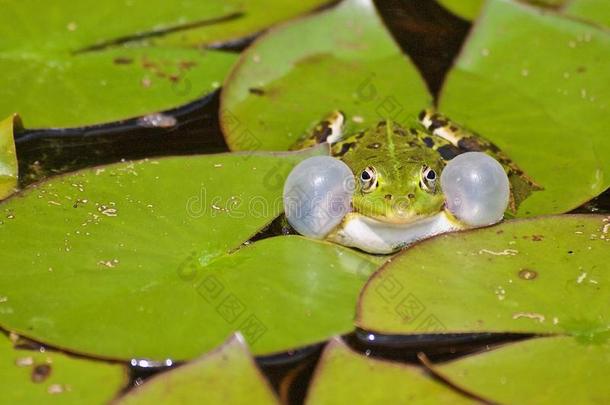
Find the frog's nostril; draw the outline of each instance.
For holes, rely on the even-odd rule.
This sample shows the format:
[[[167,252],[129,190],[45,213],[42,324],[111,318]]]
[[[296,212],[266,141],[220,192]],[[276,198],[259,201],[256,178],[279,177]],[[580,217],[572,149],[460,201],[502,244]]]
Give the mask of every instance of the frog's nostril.
[[[383,197],[387,200],[391,200],[393,199],[393,195],[391,194],[387,194]]]
[[[409,193],[408,196],[409,199],[414,199],[415,197],[414,193]]]

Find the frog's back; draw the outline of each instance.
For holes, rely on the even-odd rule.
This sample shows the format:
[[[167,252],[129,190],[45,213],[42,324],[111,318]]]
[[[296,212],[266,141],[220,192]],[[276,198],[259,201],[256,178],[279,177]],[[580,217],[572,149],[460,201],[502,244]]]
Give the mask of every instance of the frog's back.
[[[430,154],[437,155],[445,161],[449,160],[459,153],[451,144],[443,139],[433,136],[421,124],[415,124],[409,127],[404,127],[396,123],[381,121],[374,127],[346,137],[332,145],[332,155],[349,162],[356,158],[365,161],[377,163],[395,160],[404,162],[415,155]]]

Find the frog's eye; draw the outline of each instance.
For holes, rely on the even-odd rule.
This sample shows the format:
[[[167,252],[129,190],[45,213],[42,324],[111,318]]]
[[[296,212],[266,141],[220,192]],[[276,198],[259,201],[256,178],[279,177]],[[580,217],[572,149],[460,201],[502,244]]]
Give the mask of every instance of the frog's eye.
[[[377,173],[374,167],[369,166],[364,169],[360,175],[360,180],[362,191],[366,193],[373,191],[377,186]]]
[[[428,192],[436,192],[437,175],[435,171],[429,167],[425,166],[422,168],[420,182],[422,189]]]

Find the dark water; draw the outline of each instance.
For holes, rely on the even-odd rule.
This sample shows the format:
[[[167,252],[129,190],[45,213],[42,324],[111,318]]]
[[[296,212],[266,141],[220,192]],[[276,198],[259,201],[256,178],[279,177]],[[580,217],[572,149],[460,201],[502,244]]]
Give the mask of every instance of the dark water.
[[[163,156],[226,152],[228,148],[220,132],[218,119],[219,97],[217,92],[191,103],[164,113],[176,122],[168,127],[151,127],[143,122],[141,118],[81,128],[25,130],[15,136],[19,161],[22,187],[49,176],[88,167],[132,159]],[[384,19],[403,51],[409,55],[421,72],[432,93],[436,95],[470,28],[470,24],[448,13],[433,1],[413,0],[378,0],[377,4]],[[507,334],[469,334],[447,335],[391,336],[373,335],[359,329],[345,338],[352,348],[366,355],[410,363],[418,363],[417,354],[423,351],[431,360],[444,360],[479,351],[504,343],[532,337],[529,335]],[[257,362],[281,397],[288,403],[301,403],[311,376],[324,345],[320,344],[277,355],[257,358]],[[603,195],[573,211],[580,213],[610,213],[610,192],[606,191]],[[138,385],[151,375],[167,368],[131,366],[132,384]],[[236,51],[243,49],[251,39],[226,46]]]

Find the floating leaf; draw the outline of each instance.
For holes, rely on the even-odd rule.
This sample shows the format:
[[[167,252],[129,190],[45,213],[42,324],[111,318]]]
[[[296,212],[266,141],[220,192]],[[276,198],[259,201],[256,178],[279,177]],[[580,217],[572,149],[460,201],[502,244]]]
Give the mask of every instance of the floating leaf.
[[[565,13],[596,23],[604,24],[606,27],[610,27],[610,3],[606,0],[573,0],[568,2],[564,10]]]
[[[368,404],[393,403],[431,403],[440,404],[468,403],[472,402],[449,388],[427,376],[420,368],[398,363],[373,359],[356,353],[336,337],[329,342],[323,353],[314,375],[306,400],[306,404],[343,404],[347,403]]]
[[[566,215],[539,219],[509,221],[495,227],[443,235],[416,245],[391,261],[370,280],[360,296],[357,324],[363,329],[392,334],[491,332],[540,333],[555,333],[590,337],[607,331],[610,326],[610,273],[605,271],[610,247],[610,219],[594,215]]]
[[[127,370],[124,366],[70,357],[64,354],[48,351],[44,352],[29,350],[20,350],[14,349],[12,344],[4,335],[0,335],[0,381],[2,381],[2,403],[28,403],[86,404],[104,404],[113,399],[117,394],[128,382]],[[8,301],[3,302],[0,296],[0,313],[8,305]]]
[[[383,26],[371,0],[346,0],[335,8],[270,31],[244,52],[238,64],[226,82],[221,97],[221,123],[228,143],[233,150],[246,150],[252,147],[241,139],[245,137],[257,139],[263,149],[274,150],[285,150],[334,110],[340,110],[346,113],[348,119],[347,132],[373,125],[383,118],[392,118],[399,121],[412,121],[420,110],[430,103],[431,98],[416,69],[404,55]]]
[[[546,189],[529,197],[519,209],[518,216],[530,216],[547,213],[561,213],[572,209],[604,191],[610,184],[610,161],[604,157],[610,153],[610,137],[606,136],[606,126],[603,118],[607,115],[610,87],[606,85],[610,78],[610,59],[599,56],[610,53],[610,34],[598,28],[515,2],[504,0],[489,0],[442,91],[440,106],[442,112],[475,130],[501,147],[515,162]]]
[[[52,51],[65,52],[76,52],[82,49],[139,36],[157,34],[198,24],[207,24],[233,16],[241,10],[235,2],[212,0],[203,2],[183,1],[178,5],[158,0],[132,0],[128,2],[121,0],[107,0],[102,4],[84,1],[57,0],[42,4],[35,0],[23,0],[18,2],[2,0],[2,24],[0,24],[0,48],[3,52],[10,51],[26,56],[31,51],[40,52]],[[98,5],[96,14],[90,11]],[[29,54],[33,59],[37,55]]]
[[[231,18],[216,24],[209,24],[184,31],[180,31],[165,36],[154,42],[163,45],[191,45],[214,44],[234,40],[253,35],[274,24],[314,10],[332,1],[329,0],[304,0],[288,2],[284,0],[250,0],[246,2],[238,0],[221,1],[217,0],[216,3],[231,5],[237,12],[236,18]]]
[[[15,115],[0,122],[0,201],[15,192],[18,184],[18,165],[15,146],[14,135],[14,127],[21,125],[19,118]]]
[[[610,363],[610,347],[609,343],[587,344],[568,337],[535,338],[524,342],[507,345],[489,352],[473,355],[434,367],[437,372],[457,386],[498,403],[541,404],[551,404],[564,403],[568,398],[570,403],[587,404],[609,403],[610,399],[610,388],[607,383],[607,370]]]
[[[75,55],[35,55],[44,62],[26,60],[22,53],[7,58],[0,54],[0,69],[3,73],[0,79],[3,97],[0,97],[0,113],[6,114],[19,110],[28,127],[58,127],[79,126],[122,119],[171,108],[203,96],[217,88],[236,58],[230,53],[181,49],[142,48],[122,48]]]
[[[188,45],[217,42],[254,34],[271,24],[309,10],[325,2],[321,0],[309,0],[282,7],[269,7],[262,1],[244,2],[237,0],[182,1],[179,5],[158,0],[142,1],[108,0],[102,5],[89,1],[79,2],[64,0],[41,3],[34,0],[25,0],[19,2],[1,1],[0,30],[0,89],[0,117],[19,112],[29,127],[59,127],[80,126],[128,118],[174,107],[201,97],[218,88],[237,57],[236,53],[169,46],[173,44]],[[154,38],[160,43],[153,47],[141,43],[115,46],[128,40]],[[166,34],[172,37],[165,44],[160,41]]]
[[[471,21],[475,19],[479,14],[485,2],[484,0],[436,0],[439,3],[450,11],[463,19]],[[523,3],[529,3],[532,5],[554,9],[558,8],[569,2],[569,0],[522,0]],[[585,2],[590,0],[584,0]]]
[[[456,15],[465,20],[471,20],[475,19],[478,15],[483,4],[483,0],[437,0],[441,5]]]
[[[135,404],[154,403],[175,404],[198,403],[202,401],[212,404],[275,404],[279,403],[270,386],[258,369],[240,335],[232,338],[220,347],[198,359],[169,371],[153,377],[144,384],[134,389],[117,401],[118,404]]]
[[[275,352],[310,344],[350,330],[358,291],[376,266],[368,257],[335,245],[293,237],[270,238],[229,254],[282,211],[281,189],[285,178],[293,166],[310,152],[282,156],[237,154],[174,158],[119,164],[59,177],[29,189],[0,205],[4,223],[0,226],[0,289],[0,294],[9,297],[0,316],[0,324],[10,330],[69,350],[111,358],[128,359],[134,357],[188,359],[217,346],[231,331],[242,330],[257,354]]]
[[[112,49],[103,48],[88,52],[78,51],[133,36],[161,32],[197,22],[217,20],[237,11],[236,7],[227,6],[220,1],[182,2],[180,6],[162,1],[131,1],[109,0],[101,6],[97,3],[62,0],[42,4],[33,0],[18,2],[3,1],[0,19],[0,86],[0,116],[19,112],[29,127],[77,126],[121,119],[166,109],[196,99],[217,88],[237,56],[230,53],[189,49],[117,47]],[[91,14],[92,7],[98,11]],[[131,18],[124,18],[127,12]]]

